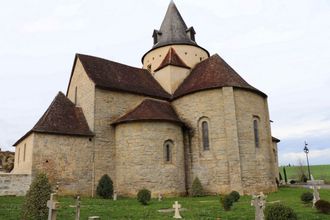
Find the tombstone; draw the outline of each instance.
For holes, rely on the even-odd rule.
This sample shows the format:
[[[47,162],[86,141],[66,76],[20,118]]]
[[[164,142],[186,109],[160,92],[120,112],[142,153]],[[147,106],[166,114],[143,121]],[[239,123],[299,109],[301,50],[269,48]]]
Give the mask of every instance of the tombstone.
[[[98,216],[92,216],[88,217],[88,220],[100,220],[100,217]]]
[[[76,211],[75,220],[80,220],[80,207],[81,201],[80,200],[80,196],[77,196],[76,203],[76,207],[75,205]]]
[[[161,193],[159,193],[158,196],[158,200],[159,202],[162,201],[163,197]]]
[[[117,191],[114,191],[113,196],[113,200],[116,201],[117,199]]]
[[[173,218],[177,219],[181,219],[182,218],[179,212],[179,210],[181,207],[181,205],[177,202],[179,201],[175,201],[175,205],[174,203],[173,208],[175,209],[175,213],[173,217]]]
[[[310,188],[313,189],[313,207],[315,207],[315,203],[319,200],[320,200],[320,198],[319,194],[318,189],[320,189],[320,187],[316,185],[316,181],[314,179],[312,175],[311,174],[311,179],[310,183],[312,183],[312,187],[311,185]]]
[[[49,209],[48,216],[48,220],[56,220],[57,212],[57,211],[59,204],[56,199],[56,193],[51,193],[50,200],[47,201],[47,206]]]
[[[255,220],[264,220],[264,211],[266,204],[266,197],[262,192],[258,195],[253,195],[251,203],[251,206],[254,206],[256,211],[255,212]]]

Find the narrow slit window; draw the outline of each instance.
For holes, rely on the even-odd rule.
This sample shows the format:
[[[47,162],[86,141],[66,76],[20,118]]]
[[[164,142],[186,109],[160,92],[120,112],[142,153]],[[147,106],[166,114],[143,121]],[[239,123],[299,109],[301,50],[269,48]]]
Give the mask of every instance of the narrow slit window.
[[[259,135],[258,120],[256,119],[253,120],[254,137],[255,143],[255,147],[257,147],[258,149],[259,145]]]
[[[172,141],[171,140],[167,140],[166,142],[165,140],[164,147],[164,159],[165,163],[170,163],[172,160],[172,155],[173,145],[174,145]]]
[[[18,148],[18,153],[17,164],[19,164],[20,158],[20,148]]]
[[[170,162],[170,145],[168,144],[166,144],[166,161],[169,162]]]
[[[24,144],[23,153],[23,163],[25,161],[26,153],[26,144]]]
[[[78,90],[77,92],[78,89],[76,85],[75,89],[75,93],[74,102],[77,106],[77,94]]]
[[[202,133],[203,149],[204,151],[209,150],[209,134],[208,123],[205,121],[203,121],[202,124]]]

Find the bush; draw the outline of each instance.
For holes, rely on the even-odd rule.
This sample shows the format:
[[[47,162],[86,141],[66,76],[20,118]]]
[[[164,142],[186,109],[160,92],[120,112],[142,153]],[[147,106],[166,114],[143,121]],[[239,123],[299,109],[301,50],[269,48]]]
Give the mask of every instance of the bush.
[[[293,210],[293,209],[284,205],[280,203],[278,203],[276,204],[270,205],[265,208],[265,219],[268,220],[297,220],[297,216]]]
[[[237,191],[233,191],[228,195],[232,197],[233,202],[237,202],[240,198],[240,195]]]
[[[106,174],[104,175],[103,175],[99,181],[96,192],[98,196],[99,196],[105,199],[109,199],[112,198],[113,194],[113,183],[110,177]]]
[[[315,207],[317,208],[317,210],[325,214],[330,214],[330,202],[323,200],[319,200],[315,203]]]
[[[295,184],[296,182],[296,180],[290,180],[290,184]]]
[[[302,182],[306,183],[308,179],[306,175],[304,174],[302,174],[300,178],[300,182]]]
[[[141,204],[146,205],[147,205],[151,198],[151,192],[147,189],[144,188],[140,190],[139,191],[137,195],[137,199]]]
[[[301,201],[303,201],[305,203],[309,203],[313,201],[313,196],[314,198],[313,193],[309,192],[304,192],[301,196]]]
[[[22,208],[21,215],[22,219],[27,220],[42,220],[47,219],[48,213],[47,202],[50,198],[51,190],[51,186],[46,175],[47,174],[38,174],[35,178],[31,184],[29,189],[27,192],[24,203]]]
[[[203,190],[203,189],[202,185],[198,177],[196,177],[193,182],[192,185],[192,191],[191,193],[193,197],[197,197],[202,196],[204,195]]]
[[[228,195],[225,195],[225,196],[221,198],[221,203],[225,211],[229,211],[230,210],[232,206],[234,201],[233,200],[232,196]]]

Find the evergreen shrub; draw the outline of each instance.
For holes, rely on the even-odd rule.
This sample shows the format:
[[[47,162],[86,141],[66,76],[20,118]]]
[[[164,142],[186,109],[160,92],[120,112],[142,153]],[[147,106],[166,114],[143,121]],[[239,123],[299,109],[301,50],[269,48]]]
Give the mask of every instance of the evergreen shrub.
[[[110,177],[106,174],[104,175],[103,175],[99,181],[96,191],[97,195],[105,199],[109,199],[112,198],[113,194],[113,183]]]
[[[313,201],[313,196],[314,198],[313,193],[309,192],[305,192],[301,194],[301,201],[303,201],[305,203],[309,203]]]
[[[137,200],[143,205],[147,205],[151,198],[151,192],[147,189],[144,188],[140,190],[139,191],[137,195]]]
[[[297,220],[297,216],[293,209],[284,205],[280,203],[276,203],[268,206],[265,209],[265,219],[268,220]]]
[[[221,203],[225,211],[229,211],[231,208],[234,202],[232,196],[228,195],[226,195],[221,198]]]
[[[240,198],[240,195],[237,191],[233,191],[228,195],[232,197],[233,202],[237,202]]]
[[[325,214],[330,214],[330,202],[323,200],[318,200],[315,204],[316,209],[321,212]]]
[[[21,212],[21,219],[28,220],[43,220],[47,219],[48,213],[47,202],[50,198],[51,190],[51,186],[46,175],[47,174],[38,174],[34,179],[30,186],[29,190],[27,191]]]
[[[196,177],[193,182],[192,184],[192,188],[191,195],[194,197],[199,197],[204,195],[203,188],[201,183],[198,177]]]

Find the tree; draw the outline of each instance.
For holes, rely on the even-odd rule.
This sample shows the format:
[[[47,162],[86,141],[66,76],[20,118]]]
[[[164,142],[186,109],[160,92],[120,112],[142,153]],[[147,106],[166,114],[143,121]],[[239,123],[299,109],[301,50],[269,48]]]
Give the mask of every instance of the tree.
[[[51,186],[46,175],[47,174],[38,174],[35,178],[31,184],[29,189],[26,195],[25,200],[23,204],[22,211],[21,215],[23,220],[43,220],[47,219],[48,214],[47,201],[49,200],[51,192]]]
[[[109,199],[112,198],[113,194],[113,182],[110,177],[106,174],[104,175],[103,175],[99,181],[96,192],[98,196],[99,196],[105,199]]]
[[[196,177],[193,182],[192,185],[192,191],[191,193],[193,197],[197,197],[202,196],[204,195],[203,190],[203,189],[202,185],[198,177]]]
[[[285,166],[283,168],[283,172],[286,185],[287,183],[287,176]]]

